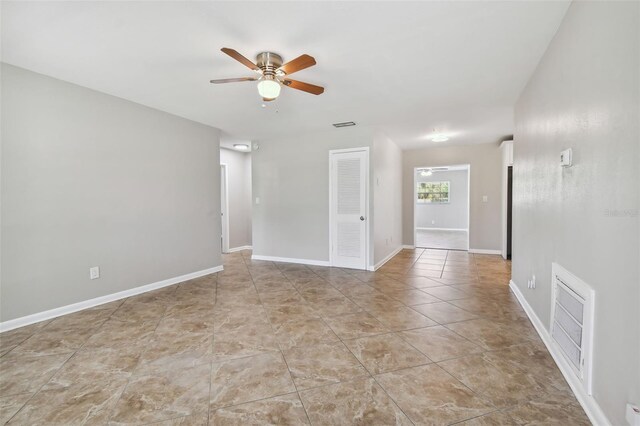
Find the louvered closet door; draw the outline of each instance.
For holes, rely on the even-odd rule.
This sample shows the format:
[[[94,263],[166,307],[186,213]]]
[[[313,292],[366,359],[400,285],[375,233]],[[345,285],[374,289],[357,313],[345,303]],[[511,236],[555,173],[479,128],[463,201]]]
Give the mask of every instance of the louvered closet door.
[[[366,269],[367,258],[367,207],[368,151],[331,153],[330,157],[331,167],[331,266],[361,269]]]

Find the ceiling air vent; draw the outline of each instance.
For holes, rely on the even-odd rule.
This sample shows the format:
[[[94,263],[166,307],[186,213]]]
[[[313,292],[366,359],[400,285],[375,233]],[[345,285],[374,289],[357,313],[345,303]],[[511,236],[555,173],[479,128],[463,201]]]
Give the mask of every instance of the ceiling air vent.
[[[334,123],[333,126],[337,128],[354,126],[357,124],[354,122],[350,121],[348,122]]]

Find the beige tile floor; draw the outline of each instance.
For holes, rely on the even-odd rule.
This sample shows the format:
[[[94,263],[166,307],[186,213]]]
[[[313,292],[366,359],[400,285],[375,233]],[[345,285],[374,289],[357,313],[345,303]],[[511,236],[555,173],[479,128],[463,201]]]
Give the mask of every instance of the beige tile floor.
[[[1,334],[0,343],[0,423],[21,425],[122,424],[198,425],[320,424],[345,425],[435,424],[498,425],[581,425],[589,422],[509,289],[510,264],[499,257],[440,250],[404,250],[376,273],[249,260],[250,251],[225,255],[223,272]]]

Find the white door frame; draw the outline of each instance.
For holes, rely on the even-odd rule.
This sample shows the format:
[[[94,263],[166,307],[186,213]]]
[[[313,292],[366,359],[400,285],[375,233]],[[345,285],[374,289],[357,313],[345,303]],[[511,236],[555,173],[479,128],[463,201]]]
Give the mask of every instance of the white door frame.
[[[467,251],[470,251],[470,237],[471,233],[470,230],[471,208],[471,164],[459,164],[457,165],[450,165],[428,166],[414,167],[413,172],[413,193],[412,197],[413,209],[413,230],[414,242],[413,247],[417,249],[417,201],[416,203],[417,195],[417,182],[418,184],[417,174],[418,170],[427,168],[448,167],[457,167],[464,166],[467,168],[468,178],[467,182],[468,190],[468,195],[467,206],[468,212],[467,219]]]
[[[220,163],[221,170],[221,174],[223,182],[221,182],[221,228],[222,250],[223,253],[229,253],[229,207],[228,184],[228,167],[226,163]],[[222,203],[222,199],[224,196],[224,203]]]
[[[502,180],[501,193],[502,191],[502,211],[501,215],[502,241],[501,253],[503,258],[507,260],[507,220],[508,198],[507,194],[508,190],[508,168],[513,165],[513,140],[502,141],[500,146],[501,150],[502,158],[501,166]]]
[[[373,270],[370,258],[370,244],[371,224],[369,188],[370,188],[370,151],[369,147],[359,147],[357,148],[349,148],[345,149],[329,150],[329,226],[329,265],[334,267],[333,232],[333,227],[334,219],[332,196],[333,186],[333,174],[331,169],[332,161],[332,155],[335,154],[355,152],[366,152],[365,169],[366,173],[365,186],[365,219],[366,223],[365,242],[365,261],[364,270]]]

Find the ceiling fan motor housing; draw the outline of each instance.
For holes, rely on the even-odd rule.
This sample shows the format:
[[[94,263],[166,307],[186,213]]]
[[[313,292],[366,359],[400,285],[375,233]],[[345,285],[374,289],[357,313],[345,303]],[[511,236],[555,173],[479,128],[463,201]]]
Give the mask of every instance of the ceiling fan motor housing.
[[[281,56],[272,52],[262,52],[257,55],[256,60],[256,65],[262,70],[264,75],[272,77],[276,75],[276,70],[283,64],[283,60]]]

